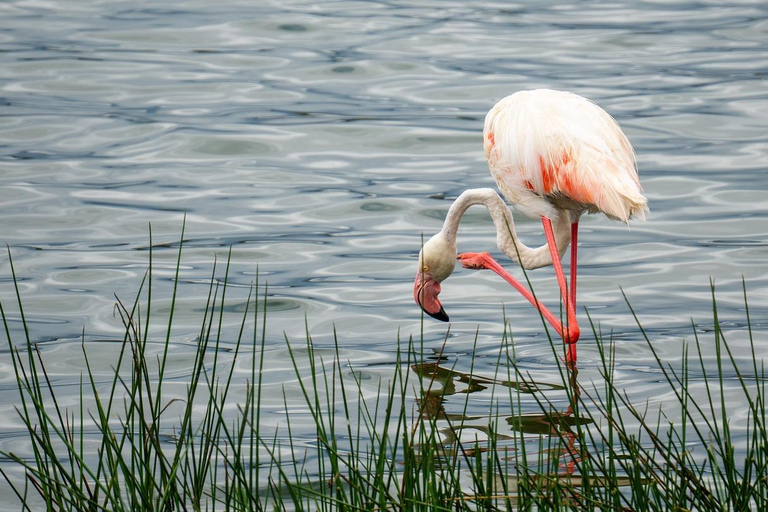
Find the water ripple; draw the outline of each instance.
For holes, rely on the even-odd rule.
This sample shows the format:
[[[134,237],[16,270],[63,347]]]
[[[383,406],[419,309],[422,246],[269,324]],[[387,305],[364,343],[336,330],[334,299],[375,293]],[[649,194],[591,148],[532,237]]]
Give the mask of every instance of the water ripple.
[[[0,233],[11,248],[33,335],[53,357],[63,400],[73,401],[82,365],[78,353],[83,326],[94,363],[108,364],[114,347],[122,328],[113,313],[114,296],[133,297],[147,266],[150,224],[158,285],[158,319],[167,314],[182,221],[186,214],[185,249],[179,279],[184,293],[175,320],[173,377],[183,381],[205,302],[214,256],[221,262],[233,245],[231,281],[242,292],[254,281],[257,265],[271,292],[270,325],[303,344],[305,314],[316,343],[331,346],[334,327],[351,361],[391,369],[399,326],[401,339],[421,331],[419,309],[412,303],[411,288],[420,241],[439,229],[450,202],[466,188],[494,186],[482,157],[482,118],[495,101],[517,89],[543,87],[571,90],[594,99],[618,119],[636,147],[642,181],[652,206],[647,222],[626,227],[596,216],[582,219],[579,301],[616,342],[618,374],[640,399],[661,400],[660,379],[622,295],[622,288],[664,357],[679,361],[682,340],[712,328],[710,277],[716,283],[721,319],[732,327],[736,358],[746,356],[742,278],[746,280],[756,329],[768,304],[766,172],[768,165],[768,91],[764,88],[768,57],[768,11],[762,2],[650,2],[501,4],[415,1],[356,2],[172,2],[165,5],[15,0],[0,7],[0,149]],[[460,371],[497,372],[505,314],[514,331],[517,361],[543,380],[555,365],[540,318],[495,275],[458,269],[441,294],[453,320],[444,353]],[[479,207],[465,216],[458,249],[496,253],[494,230],[487,214]],[[14,394],[7,360],[0,364],[0,405],[7,420],[0,427],[0,444],[20,443],[24,436],[10,407]],[[265,377],[277,396],[290,364],[281,333],[268,342],[274,367]],[[556,301],[557,289],[550,267],[528,273],[544,302]],[[598,348],[588,335],[581,343],[582,377],[597,379]],[[445,326],[424,320],[424,347],[437,353],[446,337]],[[236,338],[244,299],[233,298],[224,330],[227,343]],[[520,218],[517,227],[527,244],[544,243],[540,223]],[[0,261],[0,292],[10,297],[9,261]],[[264,415],[275,423],[284,403],[274,403]],[[10,311],[13,335],[22,335],[18,312]],[[299,397],[296,381],[284,388]]]

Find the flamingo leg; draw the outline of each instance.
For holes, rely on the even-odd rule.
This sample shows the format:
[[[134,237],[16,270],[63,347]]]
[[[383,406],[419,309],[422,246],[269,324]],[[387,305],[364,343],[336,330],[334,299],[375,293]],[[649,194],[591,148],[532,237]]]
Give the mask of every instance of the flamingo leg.
[[[570,272],[570,301],[575,310],[576,302],[577,274],[577,262],[578,230],[578,221],[571,223],[571,249]]]
[[[544,304],[540,303],[536,297],[523,285],[513,276],[506,271],[488,252],[481,253],[466,253],[460,254],[457,258],[465,268],[478,269],[486,269],[491,270],[502,278],[516,289],[527,300],[538,309],[547,322],[553,327],[560,336],[564,338],[565,333],[564,328],[558,317],[551,312]]]
[[[566,307],[566,311],[570,314],[568,289],[563,270],[552,227],[551,220],[546,217],[542,217],[542,222],[544,229],[547,242],[558,283],[561,293],[562,300]]]
[[[578,340],[580,336],[580,332],[576,318],[574,301],[569,294],[553,231],[551,220],[546,217],[542,217],[542,222],[553,265],[561,292],[561,296],[566,308],[567,320],[567,326],[562,337],[564,342],[569,346],[566,355],[566,363],[576,363],[576,349],[575,344]]]

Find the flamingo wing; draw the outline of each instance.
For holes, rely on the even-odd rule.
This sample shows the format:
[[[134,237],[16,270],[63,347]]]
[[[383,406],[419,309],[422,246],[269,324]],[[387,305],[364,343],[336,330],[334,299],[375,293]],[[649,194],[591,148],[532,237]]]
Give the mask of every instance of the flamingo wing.
[[[632,216],[643,217],[647,207],[647,201],[642,192],[637,173],[634,152],[630,143],[614,119],[593,102],[572,93],[548,90],[520,91],[501,100],[486,116],[484,131],[484,147],[491,172],[503,193],[525,213],[533,217],[550,216],[554,213],[550,210],[552,202],[560,209],[602,211],[611,218],[626,221]]]

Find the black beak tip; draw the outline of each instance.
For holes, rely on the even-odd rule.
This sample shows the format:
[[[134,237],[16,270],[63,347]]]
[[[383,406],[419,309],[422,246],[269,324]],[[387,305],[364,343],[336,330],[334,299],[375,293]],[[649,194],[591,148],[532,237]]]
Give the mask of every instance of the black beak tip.
[[[447,322],[449,321],[449,317],[446,313],[443,307],[441,306],[440,310],[436,313],[431,313],[427,312],[428,315],[437,320],[444,321],[442,322]]]

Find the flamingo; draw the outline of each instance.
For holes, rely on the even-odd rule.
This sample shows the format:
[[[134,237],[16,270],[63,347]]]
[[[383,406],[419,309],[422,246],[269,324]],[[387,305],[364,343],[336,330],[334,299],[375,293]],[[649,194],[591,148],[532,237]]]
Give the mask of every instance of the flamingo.
[[[488,188],[465,190],[450,207],[441,230],[425,243],[419,255],[419,266],[413,289],[414,299],[427,314],[441,321],[450,320],[438,298],[442,282],[452,273],[457,260],[466,268],[491,270],[503,278],[526,298],[554,328],[567,347],[566,363],[576,364],[576,346],[580,333],[576,317],[577,245],[579,219],[583,213],[603,213],[611,219],[627,223],[632,218],[644,218],[648,207],[638,178],[634,150],[616,121],[606,112],[592,101],[570,92],[542,89],[517,92],[499,101],[486,115],[483,134],[485,153],[491,174],[503,195],[521,213],[542,222],[547,244],[531,249],[518,239],[511,211],[496,191]],[[457,254],[456,240],[460,219],[469,207],[479,203],[487,208],[497,231],[497,247],[525,270],[553,264],[566,316],[566,325],[486,252]],[[569,288],[560,261],[571,244]]]

